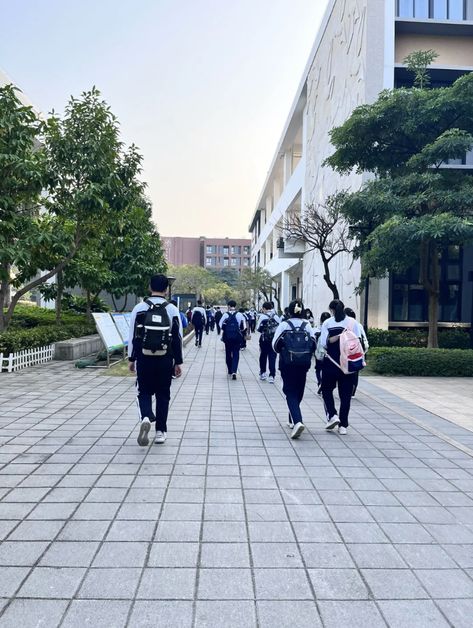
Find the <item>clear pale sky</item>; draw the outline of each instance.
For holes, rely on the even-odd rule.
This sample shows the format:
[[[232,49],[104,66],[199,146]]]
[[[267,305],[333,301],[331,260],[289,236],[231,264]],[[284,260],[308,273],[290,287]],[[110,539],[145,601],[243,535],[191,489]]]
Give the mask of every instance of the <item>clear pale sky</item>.
[[[144,178],[148,184],[148,193],[153,203],[155,220],[162,235],[247,237],[247,229],[326,6],[327,0],[0,0],[2,31],[0,38],[0,66],[42,111],[62,110],[68,98],[96,85],[120,120],[124,142],[137,144],[144,156]]]

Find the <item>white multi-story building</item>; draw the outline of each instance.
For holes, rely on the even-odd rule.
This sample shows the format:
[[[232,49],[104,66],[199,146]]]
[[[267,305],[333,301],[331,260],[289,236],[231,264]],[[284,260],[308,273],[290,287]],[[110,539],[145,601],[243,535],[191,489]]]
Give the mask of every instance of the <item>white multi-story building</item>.
[[[411,51],[433,49],[439,54],[431,69],[432,86],[450,84],[462,74],[473,70],[473,0],[330,0],[250,224],[252,236],[252,265],[268,269],[278,287],[281,305],[286,305],[292,298],[299,297],[317,314],[326,309],[333,295],[323,280],[323,269],[318,252],[306,250],[302,242],[291,242],[283,237],[283,224],[289,216],[312,204],[323,203],[328,196],[338,191],[359,189],[368,175],[354,174],[342,176],[322,164],[333,151],[329,138],[329,130],[343,123],[357,105],[374,102],[382,89],[412,84],[412,80],[402,61]],[[383,328],[422,323],[427,320],[425,296],[416,279],[408,274],[371,282],[368,305],[370,326]],[[467,282],[468,270],[473,269],[473,249],[458,247],[446,254],[442,266],[443,291],[441,296],[440,319],[446,323],[469,322],[472,284]],[[360,282],[360,263],[347,254],[341,254],[334,259],[331,269],[343,302],[362,314],[365,300],[354,292]],[[472,168],[473,155],[469,154],[458,168]]]

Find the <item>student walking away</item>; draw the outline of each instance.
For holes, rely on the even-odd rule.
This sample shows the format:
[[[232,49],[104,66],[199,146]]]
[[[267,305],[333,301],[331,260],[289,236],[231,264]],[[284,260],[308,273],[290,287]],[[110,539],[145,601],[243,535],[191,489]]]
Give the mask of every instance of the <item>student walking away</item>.
[[[236,312],[236,303],[233,299],[228,302],[228,312],[223,315],[220,322],[222,333],[222,339],[225,345],[227,371],[234,381],[237,379],[237,373],[239,361],[239,355],[243,339],[246,332],[246,320],[241,312]]]
[[[179,313],[183,329],[187,328],[189,324],[188,318],[186,314],[179,310]],[[177,301],[173,299],[169,302],[173,305],[177,307]]]
[[[195,331],[195,346],[201,347],[204,328],[206,324],[206,314],[205,310],[202,306],[202,301],[198,300],[197,305],[192,311],[191,323],[194,327]]]
[[[211,327],[214,317],[212,309],[210,306],[207,306],[205,310],[206,320],[205,327],[205,331],[206,335],[208,335],[211,328]]]
[[[221,330],[220,323],[222,316],[223,318],[223,313],[220,308],[220,307],[217,306],[216,308],[215,317],[215,322],[218,336],[220,336]]]
[[[322,381],[322,370],[323,362],[325,355],[325,348],[321,345],[320,341],[321,331],[322,326],[325,320],[329,319],[331,315],[329,312],[323,312],[320,317],[320,325],[315,328],[316,351],[315,352],[316,365],[315,369],[316,375],[316,379],[318,388],[317,393],[319,396],[322,395],[322,391],[321,387]]]
[[[283,391],[285,395],[289,411],[288,425],[291,429],[291,439],[299,438],[304,429],[304,425],[300,407],[304,395],[307,373],[311,365],[312,358],[315,348],[314,330],[303,317],[304,309],[303,304],[299,299],[291,302],[288,308],[288,319],[281,322],[276,330],[273,341],[273,349],[280,354],[279,367],[283,383]]]
[[[276,314],[274,308],[274,302],[268,301],[263,304],[263,312],[259,319],[257,330],[260,334],[259,344],[260,350],[260,357],[259,361],[260,367],[260,380],[266,380],[270,383],[274,383],[276,371],[276,353],[273,348],[272,344],[276,330],[279,326],[280,320]],[[266,371],[267,364],[269,371],[269,377],[266,376]]]
[[[241,314],[244,320],[245,326],[245,331],[242,337],[241,344],[241,351],[246,350],[247,346],[247,339],[250,339],[250,329],[248,317],[247,313],[246,313],[244,308],[243,307],[239,309],[239,313]]]
[[[255,333],[256,329],[257,316],[256,309],[254,307],[250,308],[248,313],[249,319],[250,331],[251,333]]]
[[[361,338],[360,338],[363,350],[366,356],[368,351],[369,345],[368,339],[364,328],[362,324],[358,322],[361,332]],[[358,386],[359,378],[359,371],[354,373],[354,381],[352,393],[352,397],[354,397]],[[347,316],[356,319],[355,313],[352,308],[346,307],[344,311]]]
[[[140,417],[140,427],[137,441],[140,446],[146,446],[150,443],[148,435],[152,423],[155,423],[156,432],[155,443],[164,443],[167,435],[167,424],[172,376],[180,377],[182,373],[182,326],[179,311],[175,305],[167,302],[165,298],[169,283],[165,275],[159,274],[152,277],[150,281],[151,296],[135,306],[131,314],[128,348],[129,370],[136,373],[137,399]],[[153,412],[153,397],[155,397],[155,412]]]
[[[344,436],[347,432],[349,412],[354,383],[354,374],[364,366],[364,354],[361,342],[361,328],[355,319],[346,316],[343,303],[339,300],[333,300],[329,306],[331,317],[323,322],[320,339],[321,346],[326,350],[322,368],[322,393],[327,421],[326,430],[332,430],[338,426],[339,433]],[[336,386],[338,386],[340,405],[339,416],[336,411],[333,392]]]

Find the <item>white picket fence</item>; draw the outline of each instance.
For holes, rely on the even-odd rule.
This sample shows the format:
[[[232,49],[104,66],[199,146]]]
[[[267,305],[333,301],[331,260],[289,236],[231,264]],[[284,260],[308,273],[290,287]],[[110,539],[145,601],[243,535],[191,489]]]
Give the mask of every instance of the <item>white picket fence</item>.
[[[49,346],[40,347],[32,349],[24,350],[6,355],[0,352],[0,372],[5,371],[9,373],[34,365],[50,361],[53,359],[55,345],[47,345]]]

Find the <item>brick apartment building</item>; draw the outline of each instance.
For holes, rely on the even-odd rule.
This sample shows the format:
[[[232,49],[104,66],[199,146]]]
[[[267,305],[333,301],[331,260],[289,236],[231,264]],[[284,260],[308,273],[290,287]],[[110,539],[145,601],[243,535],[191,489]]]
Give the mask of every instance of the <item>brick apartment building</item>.
[[[226,268],[231,268],[241,272],[241,270],[250,266],[251,244],[251,239],[219,238],[200,237],[162,237],[167,263],[177,266],[186,264],[197,265],[209,269],[220,270]]]

